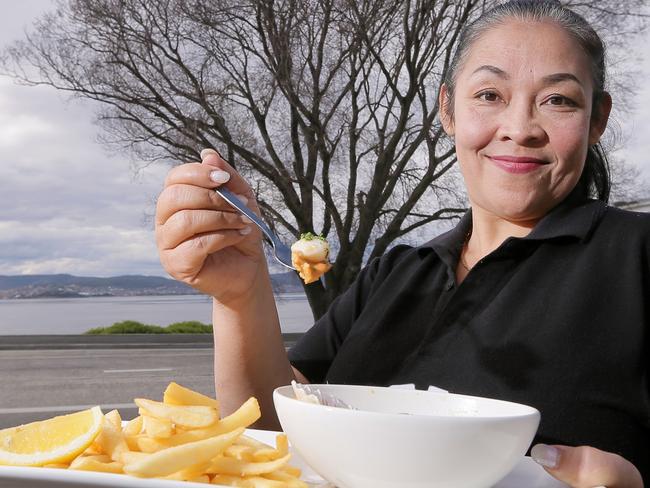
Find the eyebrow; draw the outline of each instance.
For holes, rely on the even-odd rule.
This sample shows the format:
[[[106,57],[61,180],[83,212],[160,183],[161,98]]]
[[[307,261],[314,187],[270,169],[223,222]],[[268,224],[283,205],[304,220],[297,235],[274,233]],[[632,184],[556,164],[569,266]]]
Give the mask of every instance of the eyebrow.
[[[573,81],[582,86],[581,81],[574,75],[570,73],[556,73],[542,77],[542,80],[546,86],[559,83],[565,81]],[[501,69],[492,65],[483,65],[474,70],[473,74],[483,71],[486,71],[496,75],[501,78],[506,80],[510,79],[509,75]]]
[[[509,79],[509,75],[504,71],[497,67],[492,65],[483,65],[479,67],[471,74],[474,74],[481,71],[487,71],[496,75],[504,79]]]
[[[552,84],[556,84],[565,81],[573,81],[582,86],[581,81],[574,75],[570,73],[556,73],[554,74],[548,75],[543,78],[544,83],[548,85]]]

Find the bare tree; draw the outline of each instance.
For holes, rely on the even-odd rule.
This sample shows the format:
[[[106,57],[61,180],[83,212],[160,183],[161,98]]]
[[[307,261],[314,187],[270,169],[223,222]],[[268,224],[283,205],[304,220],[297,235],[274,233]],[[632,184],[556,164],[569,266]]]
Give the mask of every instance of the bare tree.
[[[142,160],[195,161],[202,147],[215,147],[255,185],[258,202],[268,223],[288,239],[310,230],[325,235],[336,251],[332,270],[319,282],[305,287],[315,318],[321,315],[334,298],[353,282],[365,259],[381,255],[394,242],[435,222],[456,218],[464,209],[464,200],[453,174],[455,154],[438,121],[437,88],[448,68],[461,28],[493,2],[482,0],[360,0],[61,0],[56,11],[41,18],[27,38],[5,49],[4,70],[23,83],[49,85],[101,103],[97,117],[105,131],[105,142],[127,150]],[[644,0],[634,0],[628,12],[608,11],[617,1],[603,0],[597,5],[571,2],[602,24],[622,29],[644,9]]]

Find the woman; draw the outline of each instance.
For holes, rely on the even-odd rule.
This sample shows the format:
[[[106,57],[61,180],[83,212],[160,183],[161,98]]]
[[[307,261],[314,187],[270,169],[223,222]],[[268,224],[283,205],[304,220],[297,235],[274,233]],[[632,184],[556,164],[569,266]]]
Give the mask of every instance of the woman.
[[[441,121],[454,142],[472,208],[455,229],[419,247],[398,246],[368,265],[357,280],[286,356],[259,233],[210,190],[222,183],[245,198],[252,209],[258,211],[249,185],[211,149],[202,153],[203,162],[179,166],[170,172],[158,203],[156,232],[162,263],[171,275],[214,297],[215,378],[218,394],[226,411],[232,410],[253,394],[260,400],[267,426],[273,426],[272,388],[294,380],[381,384],[413,382],[420,386],[435,385],[460,393],[494,397],[533,405],[543,413],[532,456],[553,475],[575,487],[641,487],[650,477],[650,388],[649,381],[650,217],[606,207],[609,185],[606,161],[597,145],[607,123],[612,100],[605,90],[604,48],[597,35],[582,18],[553,1],[512,1],[488,12],[467,28],[440,93]]]

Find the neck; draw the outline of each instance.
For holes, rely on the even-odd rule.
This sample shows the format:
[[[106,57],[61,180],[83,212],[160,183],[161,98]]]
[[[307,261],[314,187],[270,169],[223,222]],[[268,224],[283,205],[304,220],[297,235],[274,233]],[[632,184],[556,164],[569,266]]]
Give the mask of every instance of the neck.
[[[490,213],[473,205],[472,210],[472,227],[470,237],[466,245],[465,254],[466,261],[473,264],[497,248],[509,237],[524,237],[529,234],[540,219],[522,220],[508,220]]]

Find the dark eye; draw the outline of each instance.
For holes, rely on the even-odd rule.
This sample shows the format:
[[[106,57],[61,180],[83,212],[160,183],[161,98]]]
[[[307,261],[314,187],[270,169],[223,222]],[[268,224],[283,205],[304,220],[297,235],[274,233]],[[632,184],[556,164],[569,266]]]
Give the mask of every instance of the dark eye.
[[[499,97],[498,96],[495,92],[490,91],[486,91],[479,94],[478,97],[480,99],[488,102],[492,102],[497,101]]]
[[[562,105],[570,106],[574,106],[575,104],[573,101],[566,97],[559,95],[555,95],[550,97],[547,101],[550,105],[559,106],[564,106]]]

